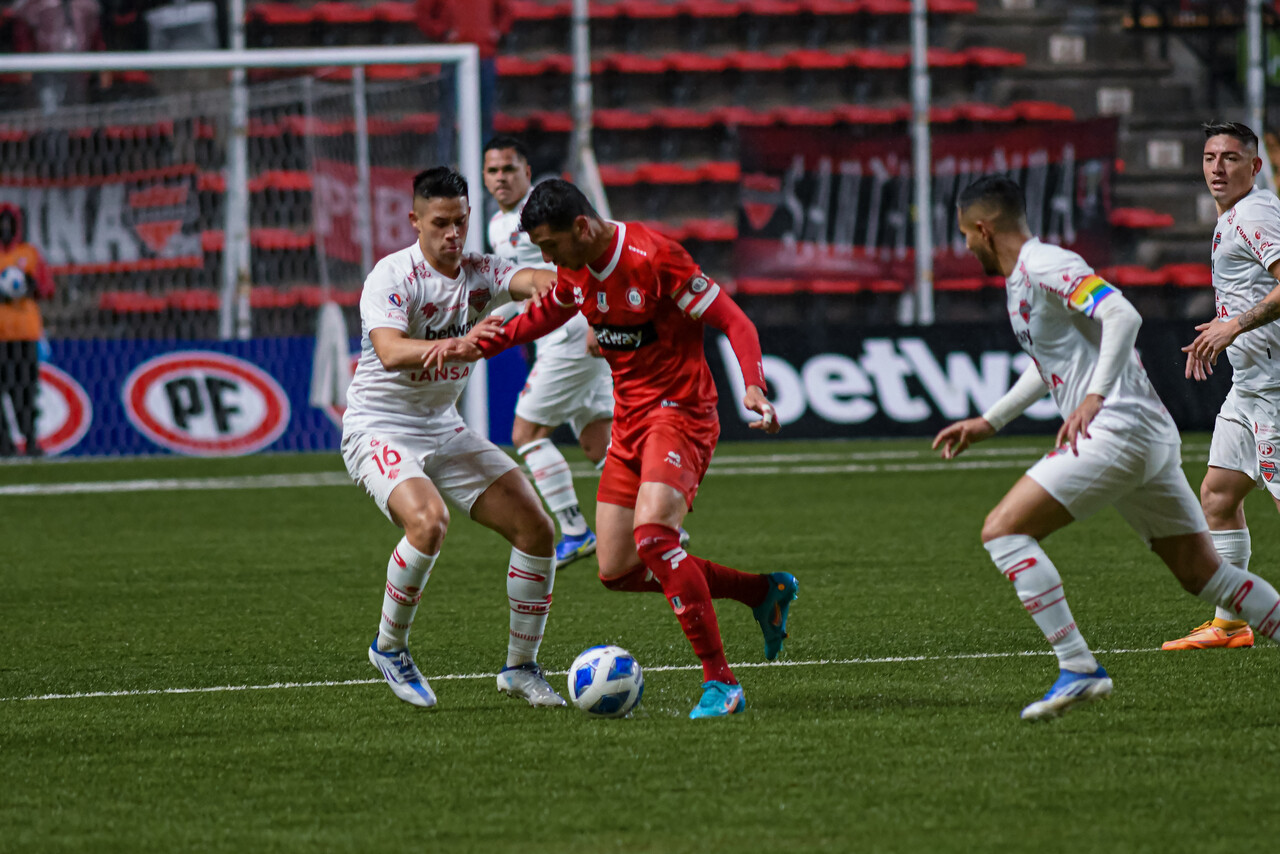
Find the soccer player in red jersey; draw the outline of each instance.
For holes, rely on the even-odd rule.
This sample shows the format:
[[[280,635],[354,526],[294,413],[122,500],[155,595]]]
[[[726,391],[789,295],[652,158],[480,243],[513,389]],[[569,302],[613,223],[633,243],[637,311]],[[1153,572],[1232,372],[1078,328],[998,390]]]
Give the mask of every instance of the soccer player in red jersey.
[[[767,397],[757,330],[725,291],[709,279],[681,246],[640,224],[604,221],[576,186],[559,179],[539,183],[523,209],[521,225],[547,260],[557,264],[557,281],[531,308],[478,345],[457,342],[470,358],[494,355],[504,349],[539,338],[581,312],[591,324],[613,375],[615,404],[612,438],[597,494],[599,578],[608,589],[624,591],[662,591],[670,603],[704,670],[703,696],[690,718],[726,716],[745,709],[744,695],[727,662],[712,599],[729,598],[750,606],[764,633],[766,659],[774,660],[782,649],[789,606],[796,595],[797,581],[790,573],[748,574],[687,553],[680,545],[679,529],[707,470],[718,436],[717,393],[703,349],[703,327],[708,323],[726,334],[738,358],[747,388],[743,404],[762,418],[749,426],[775,434],[780,428]]]

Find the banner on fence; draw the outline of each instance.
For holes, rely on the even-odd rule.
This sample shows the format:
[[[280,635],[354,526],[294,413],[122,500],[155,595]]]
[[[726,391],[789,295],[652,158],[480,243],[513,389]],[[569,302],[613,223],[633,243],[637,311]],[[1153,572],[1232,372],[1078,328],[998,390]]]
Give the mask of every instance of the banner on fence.
[[[739,236],[734,251],[738,276],[801,279],[844,278],[909,280],[914,277],[911,154],[911,138],[905,134],[867,138],[832,129],[742,128]],[[1057,123],[992,132],[942,133],[932,136],[934,265],[936,276],[979,276],[982,270],[966,251],[955,221],[955,201],[959,191],[980,176],[999,173],[1015,178],[1025,187],[1031,231],[1046,240],[1079,251],[1097,267],[1108,263],[1109,238],[1107,229],[1116,147],[1116,123],[1113,118],[1080,122]]]

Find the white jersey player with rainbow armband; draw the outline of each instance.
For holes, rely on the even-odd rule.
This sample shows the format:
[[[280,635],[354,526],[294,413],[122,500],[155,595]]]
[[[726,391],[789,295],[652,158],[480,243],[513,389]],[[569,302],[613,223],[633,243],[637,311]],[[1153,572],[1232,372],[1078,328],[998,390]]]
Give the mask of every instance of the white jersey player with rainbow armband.
[[[934,443],[948,460],[993,434],[1049,391],[1064,419],[1055,449],[1030,468],[988,515],[982,528],[983,545],[1057,655],[1060,674],[1043,698],[1024,707],[1020,717],[1031,721],[1055,717],[1076,705],[1111,694],[1112,680],[1095,658],[1073,618],[1058,571],[1039,544],[1046,536],[1111,504],[1190,592],[1229,609],[1273,639],[1280,635],[1280,595],[1268,582],[1222,559],[1214,549],[1200,505],[1181,469],[1180,435],[1138,360],[1134,346],[1142,318],[1116,287],[1104,281],[1078,254],[1040,242],[1028,231],[1022,190],[1008,177],[981,178],[962,191],[958,203],[959,224],[968,247],[989,275],[1005,275],[1009,315],[1016,338],[1034,362],[1007,393],[982,416],[954,423],[937,434]]]
[[[1212,240],[1211,261],[1216,310],[1214,319],[1197,327],[1200,336],[1187,348],[1187,378],[1205,380],[1221,352],[1226,355],[1232,369],[1232,386],[1215,420],[1207,471],[1201,487],[1201,501],[1217,551],[1235,564],[1248,567],[1252,545],[1243,507],[1245,498],[1257,488],[1266,488],[1280,509],[1280,325],[1274,322],[1280,315],[1280,200],[1270,191],[1255,187],[1253,182],[1261,166],[1255,134],[1243,124],[1227,123],[1205,125],[1204,177],[1219,214]],[[1255,636],[1249,625],[1221,606],[1212,620],[1201,624],[1185,636],[1163,643],[1163,650],[1252,647]]]
[[[538,706],[564,706],[564,700],[548,685],[536,660],[550,608],[555,571],[554,529],[536,494],[510,458],[485,437],[469,430],[455,407],[472,367],[464,362],[432,363],[432,355],[457,338],[473,341],[500,328],[501,322],[484,317],[494,306],[550,286],[554,277],[545,271],[524,269],[496,256],[464,253],[469,213],[467,184],[457,172],[440,166],[415,176],[410,221],[420,238],[412,245],[381,259],[367,277],[361,297],[362,347],[343,420],[342,457],[352,479],[366,490],[386,517],[405,532],[389,558],[379,629],[367,655],[399,699],[422,708],[436,705],[436,696],[409,654],[408,638],[424,589],[451,524],[449,506],[502,535],[513,546],[503,570],[510,610],[507,662],[496,677],[499,690]]]
[[[559,524],[562,536],[555,548],[559,567],[594,553],[597,540],[581,511],[568,462],[550,438],[556,426],[568,423],[590,461],[602,465],[609,442],[614,404],[612,378],[609,367],[597,350],[586,318],[578,315],[536,342],[536,358],[516,406],[511,439],[520,458],[526,463],[536,487]],[[555,265],[545,261],[520,224],[521,212],[531,192],[531,171],[523,144],[511,137],[496,137],[485,146],[483,171],[486,187],[500,208],[489,220],[488,238],[496,254],[522,266],[555,271]],[[509,318],[523,310],[523,305],[504,306],[499,313]]]

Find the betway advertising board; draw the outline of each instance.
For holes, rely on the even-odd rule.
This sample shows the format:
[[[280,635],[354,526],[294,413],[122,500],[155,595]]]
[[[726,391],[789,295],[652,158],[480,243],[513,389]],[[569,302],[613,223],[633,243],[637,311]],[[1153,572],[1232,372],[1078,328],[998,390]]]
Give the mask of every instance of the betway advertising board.
[[[988,323],[911,328],[860,328],[815,335],[799,327],[761,327],[765,376],[786,438],[890,437],[931,436],[952,421],[981,414],[1009,389],[1031,361],[1018,347],[1007,324]],[[1229,386],[1230,369],[1224,358],[1208,383],[1197,383],[1183,378],[1185,356],[1178,350],[1195,336],[1192,322],[1147,321],[1139,334],[1138,351],[1157,390],[1181,430],[1209,430]],[[720,393],[721,439],[742,439],[760,435],[745,425],[758,417],[740,407],[743,390],[741,374],[727,339],[718,334],[708,337],[707,353]],[[1002,432],[1006,433],[1054,433],[1062,420],[1048,394]]]

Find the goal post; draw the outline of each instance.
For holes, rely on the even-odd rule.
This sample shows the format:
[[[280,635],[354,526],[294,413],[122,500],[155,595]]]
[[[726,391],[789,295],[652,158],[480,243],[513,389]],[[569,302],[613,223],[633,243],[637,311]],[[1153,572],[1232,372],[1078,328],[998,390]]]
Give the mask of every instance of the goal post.
[[[313,382],[314,393],[342,405],[343,376],[349,376],[341,308],[330,303],[337,296],[351,320],[360,281],[393,237],[405,245],[408,170],[446,163],[457,166],[467,180],[473,217],[466,250],[482,251],[485,197],[482,178],[479,50],[474,44],[0,55],[0,75],[36,75],[35,80],[146,72],[167,94],[59,107],[0,109],[0,148],[7,144],[0,170],[0,200],[44,198],[39,222],[29,215],[33,231],[54,244],[55,264],[72,283],[50,308],[56,334],[71,337],[199,338],[244,339],[264,334],[287,309],[276,308],[270,287],[285,289],[284,302],[307,290],[307,305],[324,302],[313,323],[293,323],[284,334],[317,333],[317,370],[332,381]],[[481,365],[460,408],[473,428],[487,431],[487,377]],[[111,314],[102,297],[145,298],[162,307],[149,314]],[[107,247],[108,232],[96,228],[95,218],[134,230],[136,248]],[[210,90],[175,86],[178,75],[201,72],[230,72]],[[248,72],[264,78],[289,69],[317,69],[318,74],[262,83],[245,81]],[[127,135],[163,124],[176,129],[171,139],[141,142]],[[263,124],[286,127],[286,141],[262,139]],[[54,165],[67,146],[80,165]],[[103,138],[116,147],[112,156],[101,157]],[[163,145],[172,152],[168,161],[152,155]],[[421,70],[426,65],[450,69],[450,74]],[[111,328],[112,318],[127,320],[127,327]],[[305,179],[304,189],[288,183],[290,179]],[[74,226],[80,235],[59,240]],[[141,223],[149,215],[165,221]]]

